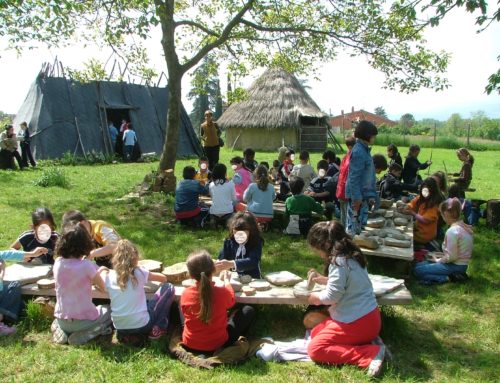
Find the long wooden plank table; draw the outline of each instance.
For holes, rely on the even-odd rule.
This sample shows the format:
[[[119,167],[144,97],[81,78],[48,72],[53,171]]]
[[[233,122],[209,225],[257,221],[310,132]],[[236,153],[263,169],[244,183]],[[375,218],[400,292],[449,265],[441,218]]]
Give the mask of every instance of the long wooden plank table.
[[[257,291],[254,296],[247,296],[240,292],[235,293],[237,303],[273,305],[275,304],[284,305],[307,305],[307,298],[297,298],[293,293],[293,287],[280,287],[272,285],[272,289],[265,291]],[[412,303],[412,296],[408,289],[402,284],[386,293],[378,293],[375,285],[375,289],[379,305],[407,305]],[[22,286],[21,290],[23,295],[30,296],[55,296],[55,289],[39,289],[37,283],[33,283]],[[146,295],[149,299],[157,290],[159,283],[155,282],[150,282],[145,287]],[[92,294],[93,299],[109,299],[108,294],[93,287]],[[180,285],[175,285],[175,293],[178,300],[185,288]],[[381,276],[370,276],[372,277],[384,278]]]

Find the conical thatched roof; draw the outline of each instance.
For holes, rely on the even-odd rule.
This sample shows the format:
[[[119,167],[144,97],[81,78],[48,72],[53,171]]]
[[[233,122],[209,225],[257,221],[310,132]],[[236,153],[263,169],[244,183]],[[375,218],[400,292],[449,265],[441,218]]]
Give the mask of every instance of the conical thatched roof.
[[[309,117],[322,118],[326,116],[320,109],[294,75],[279,68],[270,68],[248,88],[248,98],[244,101],[232,104],[222,115],[217,122],[222,129],[235,128],[266,128],[270,129],[281,128],[297,128],[300,124],[300,117]]]

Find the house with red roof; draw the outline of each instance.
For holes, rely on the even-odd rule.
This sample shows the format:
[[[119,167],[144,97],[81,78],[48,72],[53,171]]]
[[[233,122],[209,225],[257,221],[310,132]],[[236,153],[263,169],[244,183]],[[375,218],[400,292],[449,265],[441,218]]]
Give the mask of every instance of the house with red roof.
[[[377,126],[384,125],[391,127],[397,125],[397,122],[395,122],[382,116],[377,115],[373,113],[362,110],[355,111],[353,106],[351,113],[345,113],[342,109],[341,115],[330,117],[329,122],[332,128],[332,129],[341,131],[344,130],[349,130],[355,127],[358,122],[362,120],[366,120],[372,122]]]

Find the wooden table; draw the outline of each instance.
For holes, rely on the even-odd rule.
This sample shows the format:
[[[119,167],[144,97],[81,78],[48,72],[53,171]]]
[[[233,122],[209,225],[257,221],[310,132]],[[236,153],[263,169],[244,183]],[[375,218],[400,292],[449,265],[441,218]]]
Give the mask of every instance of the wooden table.
[[[240,292],[236,292],[236,302],[245,304],[284,305],[307,305],[307,298],[298,298],[293,295],[293,287],[279,287],[273,285],[272,289],[265,291],[257,291],[254,296],[247,296]],[[376,293],[379,305],[406,305],[412,303],[412,296],[408,289],[402,283],[400,286],[386,293]],[[30,296],[55,296],[55,289],[39,289],[36,283],[33,283],[22,286],[21,291],[23,295]],[[157,282],[150,282],[145,287],[146,296],[150,299],[160,285]],[[109,295],[93,287],[92,294],[93,299],[109,299]],[[175,288],[176,299],[180,298],[185,288],[180,285],[176,285]],[[373,278],[382,276],[370,276]]]
[[[405,227],[401,226],[394,227],[398,229],[401,229],[404,234],[408,235],[411,239],[411,246],[408,248],[400,248],[398,247],[381,245],[376,249],[369,249],[362,247],[361,249],[364,254],[373,256],[391,258],[411,262],[414,258],[413,235],[413,220],[410,220],[409,224]],[[375,229],[368,227],[364,230],[368,232]],[[394,204],[392,209],[396,209]]]

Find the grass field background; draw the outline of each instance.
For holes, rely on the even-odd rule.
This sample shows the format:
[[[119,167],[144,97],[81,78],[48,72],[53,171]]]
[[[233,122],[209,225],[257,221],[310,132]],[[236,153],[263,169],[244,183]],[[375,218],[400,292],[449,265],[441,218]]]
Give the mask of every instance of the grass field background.
[[[381,381],[433,382],[500,382],[498,363],[500,352],[500,314],[499,294],[500,266],[498,233],[481,224],[476,229],[473,259],[469,271],[472,280],[464,284],[451,284],[434,287],[423,287],[410,280],[408,286],[414,297],[414,303],[406,307],[384,307],[382,336],[395,355],[395,360],[384,371]],[[188,230],[173,223],[173,198],[158,194],[146,197],[143,201],[116,201],[141,182],[145,174],[156,169],[157,163],[62,167],[70,184],[69,188],[43,188],[32,185],[44,169],[20,172],[0,171],[0,248],[7,248],[30,223],[30,212],[40,205],[51,209],[58,223],[67,209],[80,209],[90,218],[106,220],[113,224],[122,236],[136,242],[146,258],[162,260],[166,265],[181,261],[194,249],[205,248],[216,255],[227,232]],[[142,349],[96,342],[82,347],[56,346],[51,344],[47,324],[32,312],[20,323],[18,335],[0,339],[0,382],[96,382],[195,381],[218,382],[223,381],[246,382],[356,382],[367,381],[364,371],[349,366],[337,368],[295,363],[283,364],[267,363],[254,359],[240,366],[224,367],[211,371],[202,371],[188,367],[168,357],[163,342],[155,342]],[[320,267],[320,260],[307,247],[303,239],[292,239],[277,232],[264,234],[266,240],[262,265],[263,272],[288,270],[303,276],[310,267]],[[271,336],[278,340],[302,337],[304,332],[301,323],[303,308],[286,306],[257,306],[258,319],[252,331],[253,336]],[[476,152],[472,186],[478,190],[468,197],[485,199],[500,198],[498,175],[500,168],[499,152]],[[433,149],[432,154],[433,163],[430,172],[443,169],[444,160],[449,171],[459,171],[460,164],[453,150]],[[369,271],[392,276],[401,276],[390,260],[369,259]],[[258,153],[255,159],[272,163],[276,153]],[[242,154],[225,149],[221,152],[221,160],[226,163],[233,156]],[[185,164],[196,164],[196,160],[178,161],[175,174],[179,177]],[[429,158],[431,150],[423,148],[420,157],[421,162]],[[374,146],[372,153],[385,153],[385,147]],[[311,163],[316,164],[321,154],[313,154]],[[403,155],[407,148],[399,148]]]

